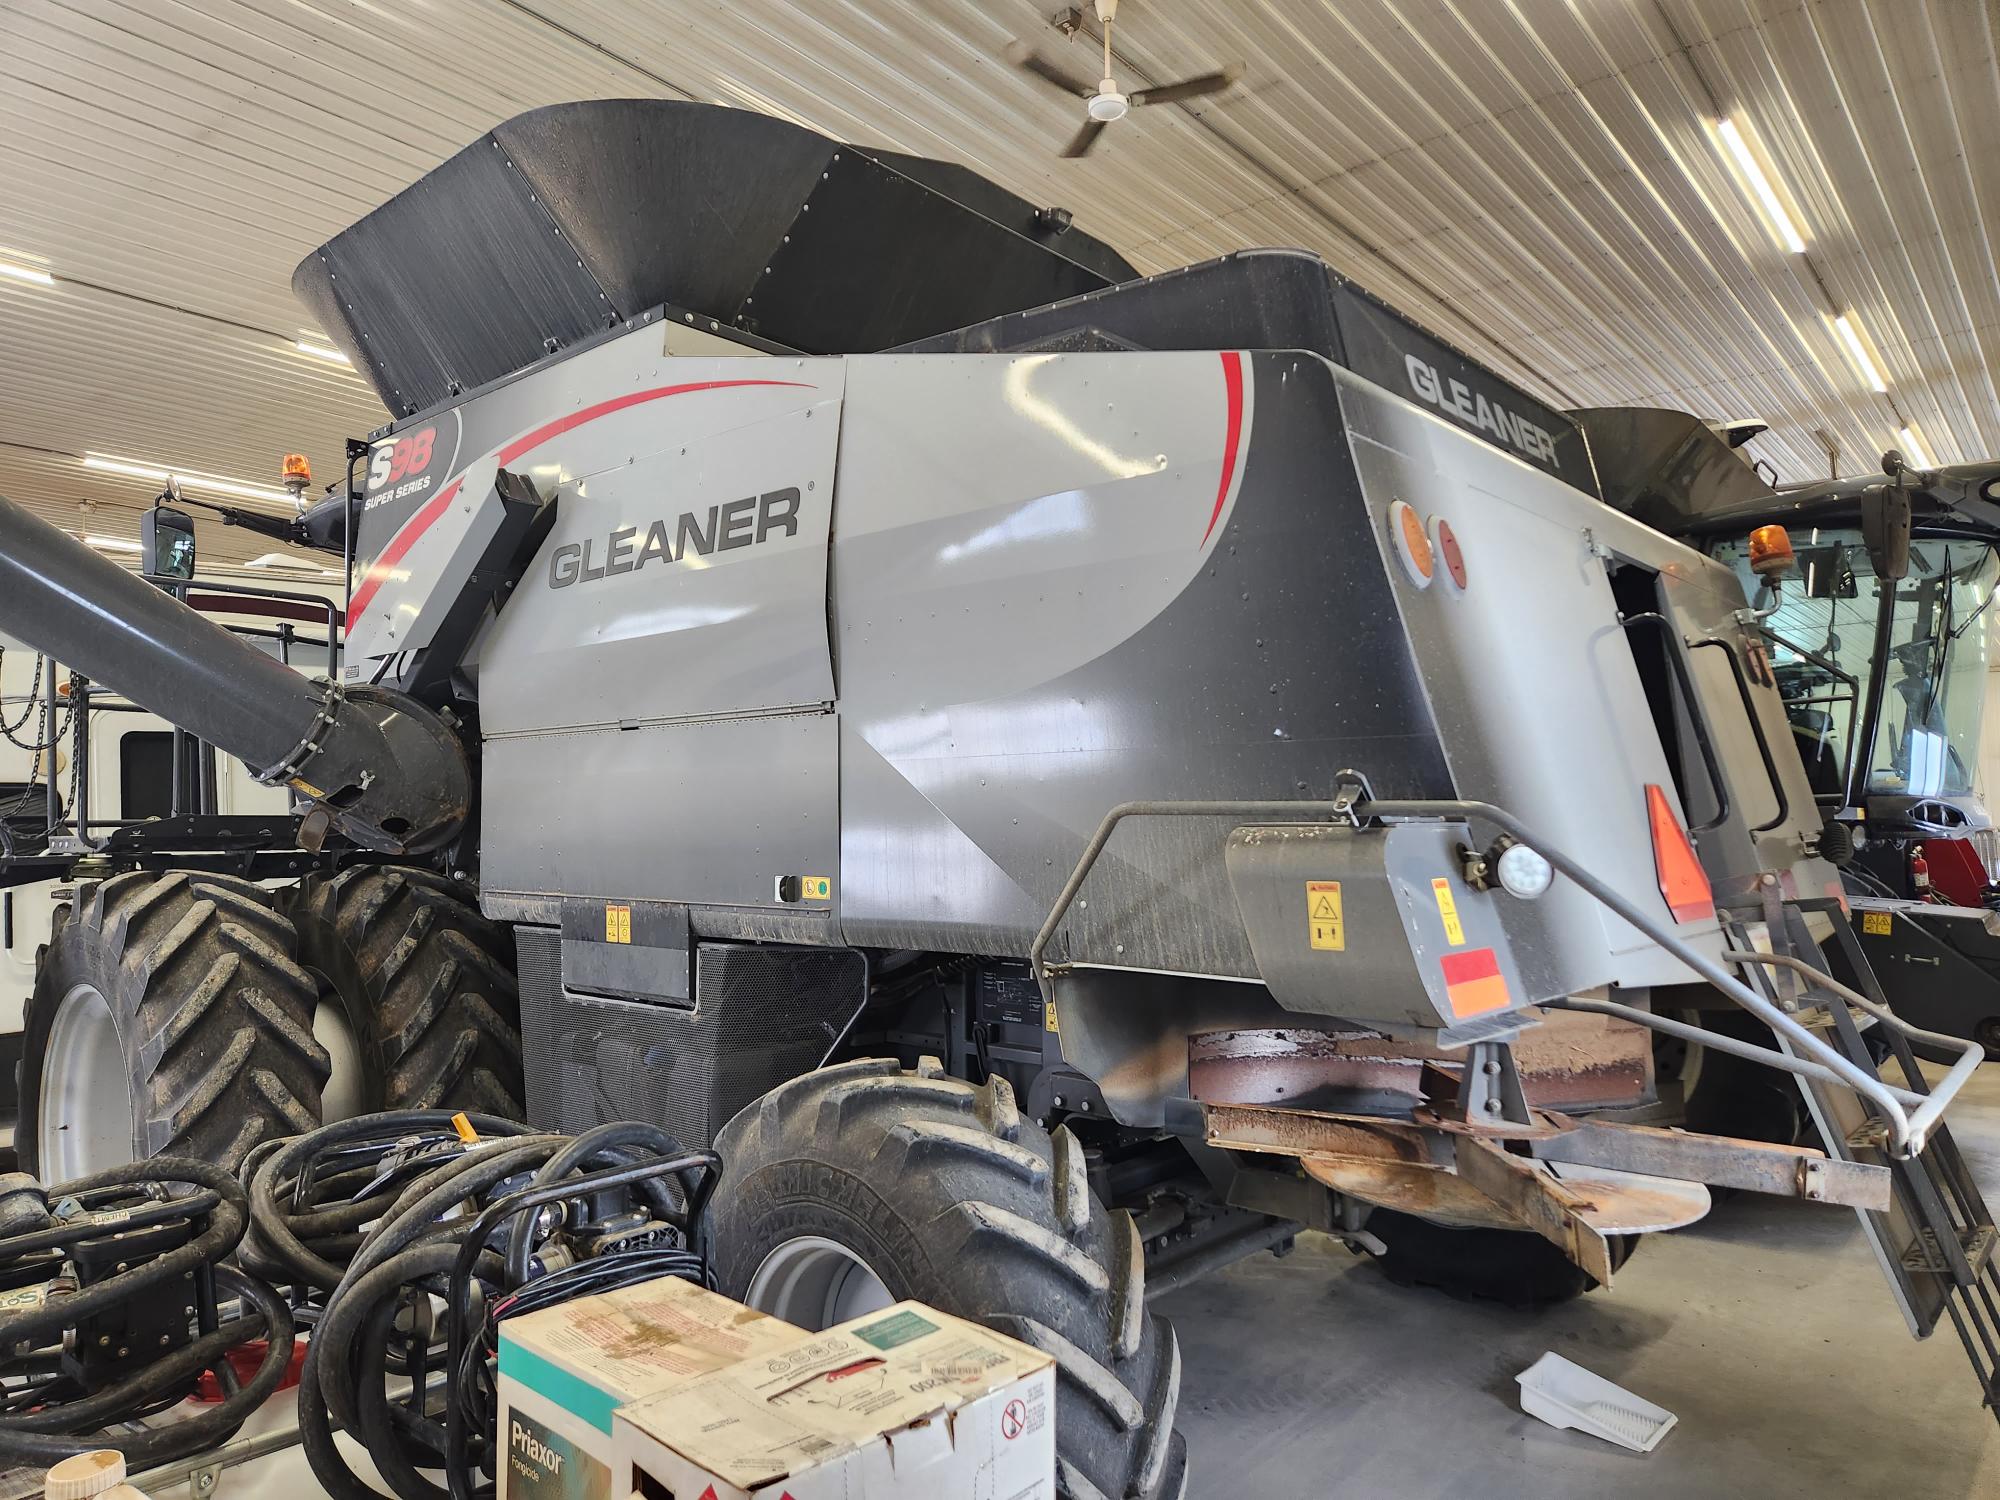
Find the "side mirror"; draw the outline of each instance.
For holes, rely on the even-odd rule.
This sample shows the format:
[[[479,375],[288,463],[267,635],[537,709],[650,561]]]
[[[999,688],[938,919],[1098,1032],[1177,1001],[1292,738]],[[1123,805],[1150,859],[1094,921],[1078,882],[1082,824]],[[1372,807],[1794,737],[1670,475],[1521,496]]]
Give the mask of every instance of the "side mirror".
[[[195,569],[196,554],[193,520],[184,512],[161,504],[141,515],[141,570],[148,574],[181,579],[192,579]]]
[[[1870,488],[1861,498],[1861,517],[1863,538],[1878,578],[1889,581],[1900,581],[1909,573],[1912,520],[1911,492],[1899,483]]]

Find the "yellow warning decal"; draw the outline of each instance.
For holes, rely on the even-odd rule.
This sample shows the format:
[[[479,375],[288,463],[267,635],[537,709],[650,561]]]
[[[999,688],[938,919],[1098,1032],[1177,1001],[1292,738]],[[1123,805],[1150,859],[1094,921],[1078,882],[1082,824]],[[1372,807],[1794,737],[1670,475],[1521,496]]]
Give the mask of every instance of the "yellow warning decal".
[[[1319,950],[1345,951],[1345,933],[1341,883],[1336,881],[1310,881],[1305,884],[1310,946]]]
[[[1892,932],[1893,918],[1891,913],[1883,911],[1867,911],[1862,914],[1862,932],[1867,935],[1887,935]]]
[[[828,877],[820,877],[800,876],[799,880],[800,900],[829,900],[831,893],[831,883]]]
[[[607,904],[605,908],[605,941],[609,943],[630,944],[632,940],[631,929],[631,906],[619,904]]]
[[[1456,906],[1450,880],[1440,877],[1432,880],[1432,886],[1448,942],[1455,947],[1465,944],[1466,936]]]
[[[1055,1001],[1051,1000],[1045,1003],[1045,1028],[1048,1033],[1060,1035],[1060,1029]]]

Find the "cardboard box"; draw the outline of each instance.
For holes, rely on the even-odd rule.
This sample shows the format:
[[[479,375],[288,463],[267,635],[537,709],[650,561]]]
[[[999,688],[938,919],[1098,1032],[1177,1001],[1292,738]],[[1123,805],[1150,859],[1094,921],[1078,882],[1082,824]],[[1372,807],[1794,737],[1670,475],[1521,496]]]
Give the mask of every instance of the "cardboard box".
[[[670,1391],[691,1379],[808,1338],[803,1331],[682,1280],[663,1278],[504,1320],[500,1325],[498,1435],[506,1451],[497,1469],[497,1500],[623,1500],[629,1491],[613,1491],[613,1414],[625,1404]]]
[[[616,1468],[620,1483],[655,1500],[1054,1500],[1054,1367],[1049,1356],[989,1330],[907,1302],[819,1334],[804,1334],[619,1409],[614,1419]]]

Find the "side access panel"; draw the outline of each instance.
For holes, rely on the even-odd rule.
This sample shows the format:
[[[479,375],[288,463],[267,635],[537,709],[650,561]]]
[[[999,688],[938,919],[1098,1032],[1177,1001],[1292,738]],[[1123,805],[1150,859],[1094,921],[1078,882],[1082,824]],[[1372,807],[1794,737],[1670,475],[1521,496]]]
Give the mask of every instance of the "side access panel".
[[[669,357],[654,326],[495,391],[472,406],[507,402],[503,415],[481,415],[483,438],[555,496],[556,519],[517,590],[477,648],[484,750],[481,854],[488,900],[521,916],[562,896],[688,903],[698,931],[716,930],[699,908],[749,909],[755,936],[829,931],[839,882],[837,755],[826,604],[831,506],[846,370],[843,360]]]

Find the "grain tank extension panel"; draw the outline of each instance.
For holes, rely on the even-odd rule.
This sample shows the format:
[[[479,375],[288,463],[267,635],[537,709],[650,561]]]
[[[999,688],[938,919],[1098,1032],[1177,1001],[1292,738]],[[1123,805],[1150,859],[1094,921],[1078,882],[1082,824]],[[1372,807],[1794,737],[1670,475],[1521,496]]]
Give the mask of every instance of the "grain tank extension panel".
[[[1134,276],[1131,265],[1102,243],[957,165],[842,144],[783,121],[707,105],[655,100],[607,100],[549,106],[504,122],[306,258],[292,286],[397,416],[408,415],[496,380],[663,305],[808,353],[858,352],[885,348],[997,315],[1074,296]]]

